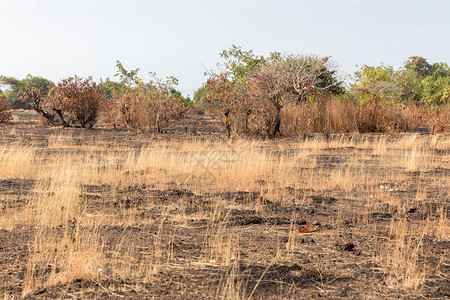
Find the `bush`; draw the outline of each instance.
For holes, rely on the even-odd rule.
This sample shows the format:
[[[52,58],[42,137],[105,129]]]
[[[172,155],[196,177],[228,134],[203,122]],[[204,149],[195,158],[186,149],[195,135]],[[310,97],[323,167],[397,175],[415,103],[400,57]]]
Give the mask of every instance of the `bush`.
[[[0,94],[0,123],[4,123],[8,122],[11,118],[11,114],[10,110],[11,108],[11,104],[7,101],[6,96],[5,96],[2,94]]]
[[[182,99],[177,94],[165,93],[160,91],[154,87],[146,87],[148,88],[137,90],[131,90],[121,93],[114,93],[111,99],[107,100],[103,110],[103,118],[117,125],[139,129],[146,131],[154,130],[160,132],[172,120],[176,120],[182,117],[187,108]]]
[[[52,108],[56,111],[59,110],[67,114],[72,114],[80,123],[83,128],[92,128],[97,121],[99,107],[104,98],[98,86],[92,80],[92,78],[83,79],[76,76],[61,81],[55,88],[55,106]]]
[[[100,106],[104,98],[99,88],[91,78],[83,79],[76,76],[61,81],[57,86],[53,86],[48,93],[41,89],[36,87],[27,88],[20,91],[20,99],[27,103],[43,117],[46,119],[46,123],[50,125],[63,125],[69,127],[79,122],[83,128],[92,128],[95,124],[97,120],[98,112]]]
[[[381,133],[385,132],[402,131],[406,131],[408,128],[407,122],[402,115],[401,106],[387,103],[381,103],[375,99],[372,98],[367,100],[360,106],[358,118],[358,128],[359,132],[377,132]]]

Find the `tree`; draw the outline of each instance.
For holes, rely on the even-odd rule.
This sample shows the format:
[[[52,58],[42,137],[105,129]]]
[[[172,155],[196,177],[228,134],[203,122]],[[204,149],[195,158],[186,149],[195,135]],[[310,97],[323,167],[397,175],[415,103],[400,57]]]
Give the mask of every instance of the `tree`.
[[[118,69],[116,74],[115,75],[115,76],[120,78],[120,82],[125,86],[129,88],[136,88],[140,85],[142,81],[140,79],[137,75],[139,71],[139,68],[133,70],[127,71],[119,60],[117,60],[116,63],[117,69]]]
[[[394,103],[399,101],[402,95],[402,90],[397,81],[399,73],[391,66],[379,65],[381,66],[371,66],[365,65],[355,72],[355,82],[352,87],[353,89],[357,91],[360,104],[364,104],[365,101],[369,100],[379,102],[381,101]]]
[[[225,124],[225,128],[227,132],[227,136],[230,137],[231,135],[231,129],[230,116],[231,112],[236,110],[239,100],[233,89],[232,83],[228,80],[226,73],[222,73],[217,75],[212,73],[206,83],[206,88],[211,92],[207,96],[208,102],[217,102],[219,107],[223,114]]]
[[[209,100],[217,103],[224,116],[225,126],[229,137],[234,123],[239,122],[244,132],[249,134],[249,120],[254,118],[255,114],[261,117],[257,123],[264,124],[269,136],[275,136],[280,135],[281,119],[281,110],[286,104],[305,101],[317,92],[336,94],[344,92],[343,83],[336,77],[336,70],[327,57],[323,57],[292,55],[283,55],[277,52],[271,53],[269,57],[257,56],[251,50],[245,51],[240,47],[233,45],[230,49],[222,52],[220,56],[225,60],[223,64],[225,70],[217,74],[210,71],[206,86],[209,92]]]
[[[450,104],[450,77],[440,77],[433,79],[430,75],[422,80],[423,91],[422,98],[422,102],[430,106],[435,108]]]
[[[239,46],[233,45],[229,50],[225,50],[219,55],[224,61],[222,65],[225,69],[217,74],[213,72],[208,72],[209,76],[205,88],[208,93],[206,96],[210,104],[217,105],[223,115],[228,138],[231,136],[232,126],[231,116],[234,114],[238,121],[243,118],[242,130],[246,133],[248,133],[249,116],[254,112],[255,106],[252,98],[246,95],[248,78],[252,71],[260,67],[267,60],[262,56],[256,56],[252,50],[244,50]]]
[[[7,100],[5,94],[4,96],[1,90],[0,91],[0,123],[4,123],[8,122],[11,118],[11,112],[10,114],[11,105]]]
[[[20,90],[20,100],[26,103],[31,106],[34,110],[47,120],[50,125],[55,125],[55,117],[57,111],[51,107],[48,98],[48,94],[43,94],[40,88],[34,87],[29,87],[22,90]],[[60,117],[63,123],[65,123],[64,119],[60,111],[59,112]]]
[[[404,69],[397,72],[395,83],[401,90],[401,98],[407,100],[412,100],[420,103],[422,97],[423,91],[422,78],[414,71],[410,69]]]
[[[405,105],[405,102],[413,100],[419,104],[436,108],[450,103],[449,95],[450,91],[450,67],[445,63],[436,63],[430,64],[424,57],[412,56],[405,63],[404,67],[399,70],[394,70],[392,66],[369,66],[365,65],[355,72],[355,82],[352,88],[362,104],[369,99],[376,102],[389,102],[401,106]]]
[[[425,77],[430,76],[433,72],[433,66],[429,64],[425,58],[417,56],[411,56],[405,63],[404,69],[413,71],[421,77]]]
[[[30,87],[26,88],[20,92],[20,99],[29,105],[48,121],[49,125],[56,125],[58,115],[61,124],[67,127],[72,126],[75,121],[79,122],[83,128],[92,128],[97,120],[98,111],[100,104],[104,99],[100,89],[90,77],[86,79],[77,76],[65,79],[56,85],[52,85],[50,90],[46,95],[39,87]]]
[[[432,77],[436,79],[436,78],[443,77],[450,77],[450,68],[447,63],[442,63],[438,62],[440,63],[434,63],[432,66],[433,74],[432,72]]]
[[[413,89],[414,99],[423,104],[433,107],[439,107],[443,105],[448,105],[450,102],[449,96],[450,90],[450,67],[445,63],[438,63],[429,64],[425,58],[416,56],[411,56],[405,63],[404,69],[401,71],[402,75],[402,80],[399,80],[399,84],[405,87],[405,75],[404,74],[409,72],[411,78],[415,78],[412,84],[407,85],[408,88],[404,89],[404,94],[411,94],[409,92]]]
[[[103,96],[100,89],[91,77],[84,79],[76,76],[61,80],[55,88],[55,100],[59,107],[55,107],[52,109],[75,114],[76,118],[80,123],[83,128],[92,128],[95,124],[97,120],[99,106],[103,99]]]
[[[42,77],[27,75],[27,77],[21,80],[12,77],[0,76],[0,85],[6,86],[8,88],[5,92],[5,95],[10,103],[11,103],[13,108],[31,108],[28,104],[20,99],[20,91],[34,87],[40,89],[42,94],[48,94],[52,82]]]
[[[262,56],[256,56],[252,50],[243,50],[241,46],[232,45],[229,50],[225,50],[220,53],[220,57],[225,60],[223,64],[225,68],[229,80],[233,86],[237,84],[245,85],[248,77],[250,73],[253,69],[257,68],[263,64],[266,59]]]
[[[281,109],[289,103],[299,103],[305,101],[316,92],[335,93],[342,91],[342,82],[335,77],[335,69],[329,62],[328,58],[322,58],[314,56],[288,55],[277,55],[272,59],[268,60],[259,68],[253,70],[248,79],[248,86],[249,94],[263,101],[266,101],[272,105],[275,113],[273,126],[269,135],[276,136],[280,135],[281,115]]]
[[[156,73],[150,72],[151,80],[147,85],[147,90],[150,94],[152,99],[152,109],[156,111],[155,125],[157,132],[161,132],[162,126],[169,121],[167,120],[178,118],[185,110],[186,99],[182,97],[181,93],[177,91],[175,87],[178,85],[178,79],[173,76],[169,76],[164,79],[157,77]]]
[[[181,93],[175,88],[178,84],[178,79],[172,76],[170,76],[164,79],[157,77],[155,73],[149,72],[151,79],[146,83],[138,77],[139,68],[128,72],[118,60],[117,65],[118,70],[116,76],[120,77],[120,82],[116,83],[108,80],[103,84],[103,90],[106,95],[112,95],[108,100],[108,107],[114,116],[113,119],[126,126],[137,128],[144,130],[156,129],[157,132],[161,132],[163,127],[171,120],[179,118],[186,109],[186,105],[191,103],[191,99],[183,97]]]

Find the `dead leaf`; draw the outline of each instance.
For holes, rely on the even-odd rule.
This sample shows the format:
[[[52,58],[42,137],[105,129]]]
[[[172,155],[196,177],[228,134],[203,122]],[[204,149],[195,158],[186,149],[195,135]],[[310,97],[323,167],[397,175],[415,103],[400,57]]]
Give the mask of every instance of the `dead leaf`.
[[[261,194],[258,198],[258,202],[261,204],[267,204],[265,199],[264,199],[262,195]]]
[[[318,225],[305,225],[307,226],[299,227],[298,226],[297,231],[303,233],[305,233],[314,232],[318,230],[320,226]]]
[[[344,251],[354,251],[355,249],[355,245],[352,243],[346,243],[340,246],[340,248]]]

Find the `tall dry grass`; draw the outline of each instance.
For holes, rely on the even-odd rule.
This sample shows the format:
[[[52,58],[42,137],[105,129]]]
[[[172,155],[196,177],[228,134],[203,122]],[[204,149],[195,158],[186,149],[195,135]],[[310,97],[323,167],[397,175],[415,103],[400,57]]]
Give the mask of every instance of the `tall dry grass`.
[[[307,203],[308,198],[292,199],[287,188],[309,191],[339,191],[343,197],[357,197],[365,208],[360,222],[366,222],[371,230],[368,234],[377,241],[372,260],[379,265],[387,277],[389,285],[415,289],[425,283],[432,270],[422,258],[426,253],[423,245],[424,235],[433,232],[439,240],[448,237],[448,217],[443,207],[439,217],[431,217],[424,225],[411,223],[407,218],[392,219],[389,229],[389,239],[381,238],[370,216],[388,203],[391,212],[401,214],[421,204],[431,187],[419,185],[416,197],[405,199],[397,197],[394,190],[407,190],[409,174],[418,174],[439,168],[450,168],[449,152],[438,155],[436,150],[449,150],[450,138],[443,136],[432,136],[407,135],[397,138],[344,137],[340,140],[328,140],[320,138],[284,143],[238,140],[226,142],[172,141],[155,142],[139,149],[119,147],[101,151],[96,155],[83,151],[78,151],[47,154],[32,146],[15,145],[0,148],[0,178],[27,178],[34,181],[34,185],[25,208],[3,210],[0,216],[0,228],[10,230],[17,225],[31,226],[35,236],[29,250],[23,295],[27,295],[38,288],[67,283],[77,279],[97,280],[103,276],[116,276],[124,279],[135,278],[150,283],[160,271],[166,269],[173,258],[161,239],[168,221],[184,217],[166,212],[166,218],[160,223],[146,259],[136,262],[128,251],[134,245],[124,245],[124,240],[106,251],[100,236],[100,227],[133,222],[125,212],[118,210],[108,216],[94,216],[86,210],[87,198],[83,185],[108,186],[112,189],[145,184],[159,190],[185,188],[197,194],[218,195],[216,208],[208,212],[199,212],[198,218],[209,220],[203,239],[201,263],[212,263],[230,267],[229,278],[224,278],[219,297],[234,299],[243,294],[244,282],[236,281],[238,275],[233,263],[240,260],[239,238],[227,227],[227,217],[220,208],[227,208],[228,203],[221,201],[219,193],[241,191],[256,192],[266,199],[288,206],[294,201]],[[363,155],[350,155],[341,161],[327,165],[321,160],[329,154],[330,147],[336,151],[369,150]],[[286,259],[296,250],[295,231],[292,224],[290,243],[277,255]],[[65,149],[68,145],[60,139],[52,137],[52,149]],[[444,178],[438,179],[433,184],[449,187]],[[339,104],[330,107],[329,116],[335,116],[333,109],[343,109]],[[243,207],[257,209],[257,203],[242,203]],[[335,126],[337,123],[323,123],[319,126]],[[115,196],[113,192],[109,198],[103,201],[113,201]],[[354,213],[356,218],[361,216],[351,210],[343,213]],[[88,144],[79,149],[96,147]]]
[[[287,135],[294,134],[329,132],[341,133],[358,132],[362,133],[373,132],[385,133],[414,131],[418,128],[425,128],[432,133],[450,132],[450,106],[445,105],[438,110],[434,110],[428,107],[418,106],[412,102],[403,107],[398,105],[378,103],[367,101],[361,105],[353,101],[340,99],[335,97],[322,97],[316,102],[307,102],[293,106],[291,105],[284,108],[282,112],[282,132]]]

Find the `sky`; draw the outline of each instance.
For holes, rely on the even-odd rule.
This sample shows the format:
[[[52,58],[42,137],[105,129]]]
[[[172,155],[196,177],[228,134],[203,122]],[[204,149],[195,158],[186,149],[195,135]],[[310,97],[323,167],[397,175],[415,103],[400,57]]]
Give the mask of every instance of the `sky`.
[[[237,45],[258,55],[267,55],[271,52],[328,56],[338,65],[341,75],[351,75],[357,70],[357,66],[386,64],[399,69],[410,56],[423,56],[430,62],[450,62],[450,0],[351,0],[224,0],[220,1],[210,0],[121,0],[0,0],[0,75],[23,78],[28,74],[45,77],[55,82],[74,75],[83,77],[92,76],[95,81],[109,77],[113,79],[116,72],[116,60],[120,60],[127,70],[140,68],[139,76],[143,79],[149,79],[148,72],[156,72],[159,77],[174,76],[179,79],[179,89],[186,96],[191,96],[205,82],[204,69],[217,70],[216,64],[220,61],[219,53],[233,45]]]

